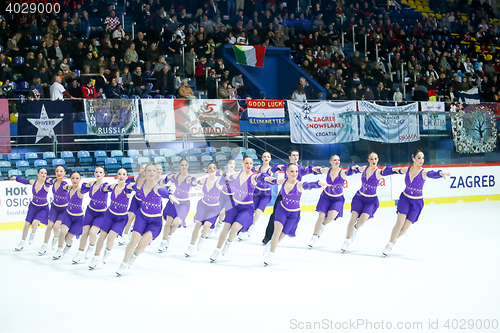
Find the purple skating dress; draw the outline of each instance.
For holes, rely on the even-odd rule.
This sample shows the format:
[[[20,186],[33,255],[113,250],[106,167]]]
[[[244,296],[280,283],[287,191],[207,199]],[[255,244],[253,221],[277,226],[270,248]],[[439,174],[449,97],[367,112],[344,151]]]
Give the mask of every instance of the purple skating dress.
[[[425,181],[423,178],[423,173],[424,169],[423,168],[411,182],[410,177],[410,172],[411,168],[409,168],[405,176],[405,182],[406,188],[401,194],[397,206],[397,213],[400,213],[406,215],[406,219],[412,222],[412,224],[418,221],[419,216],[424,206],[423,193],[423,188]]]
[[[190,188],[196,184],[196,178],[188,175],[180,184],[179,179],[181,175],[180,173],[176,175],[170,175],[165,178],[165,183],[167,183],[169,176],[172,176],[175,187],[174,196],[179,200],[180,204],[175,204],[170,201],[169,200],[163,212],[163,218],[166,220],[169,215],[173,219],[179,217],[181,221],[180,227],[186,227],[185,220],[189,212],[190,207],[190,203],[189,194]],[[189,179],[189,183],[185,181]]]
[[[260,209],[263,212],[271,200],[272,196],[270,184],[264,181],[258,181],[255,190],[253,194],[254,210]],[[271,166],[264,174],[267,176],[271,177],[273,173]],[[256,171],[258,173],[262,173],[262,165],[257,168],[253,168],[253,171]]]
[[[379,206],[379,200],[377,196],[377,189],[379,182],[376,175],[377,168],[370,177],[367,178],[367,174],[368,166],[363,172],[361,178],[362,185],[360,190],[358,190],[352,200],[351,205],[351,212],[356,211],[359,216],[364,213],[369,215],[369,218],[372,218]]]
[[[69,189],[68,194],[69,199],[67,208],[62,220],[62,224],[67,226],[69,228],[68,232],[76,236],[80,236],[82,234],[83,226],[83,215],[84,215],[82,206],[83,198],[83,194],[90,189],[86,187],[86,183],[83,183],[81,189],[77,189],[74,193],[71,193],[71,188]],[[82,193],[82,198],[78,197],[78,192]]]
[[[108,192],[103,191],[104,187],[108,185],[107,183],[102,183],[97,189],[95,181],[90,187],[90,183],[85,185],[89,190],[89,195],[91,200],[86,210],[84,218],[83,225],[85,226],[89,225],[90,227],[97,222],[102,223],[100,220],[104,218],[104,213],[107,208]]]
[[[131,193],[133,192],[133,185],[131,184],[126,185],[117,195],[115,190],[118,184],[107,186],[103,191],[111,193],[111,201],[109,207],[104,214],[104,218],[95,221],[93,225],[101,229],[101,231],[108,233],[112,230],[121,236],[128,221],[128,207]]]
[[[343,209],[345,201],[343,194],[343,190],[345,181],[341,176],[341,169],[335,179],[331,179],[331,167],[328,171],[326,178],[326,183],[333,186],[326,187],[321,194],[320,198],[317,205],[316,211],[322,212],[327,216],[329,211],[334,211],[338,212],[338,214],[335,219],[335,220],[343,216]]]
[[[130,206],[128,211],[135,214],[138,209],[140,209],[141,205],[140,199],[138,198],[137,193],[132,197],[131,201]],[[136,179],[133,177],[129,177],[126,182],[128,184],[127,185],[131,183],[136,183],[136,180],[138,180],[140,177],[141,176],[137,176],[137,179]],[[137,188],[141,188],[145,181],[145,178],[144,180],[140,186],[137,186]]]
[[[194,218],[194,222],[199,221],[204,225],[205,221],[211,223],[211,228],[214,228],[214,224],[215,224],[220,213],[221,207],[219,200],[221,190],[218,189],[217,185],[218,181],[220,186],[220,180],[215,181],[211,189],[209,191],[207,188],[207,183],[208,179],[206,179],[203,184],[203,198],[198,202],[197,207],[196,214]]]
[[[166,189],[159,186],[153,187],[146,195],[144,192],[144,185],[140,189],[134,188],[138,197],[141,201],[141,207],[137,212],[133,231],[143,235],[148,232],[152,232],[153,240],[160,234],[162,227],[162,198],[168,199],[171,193]]]
[[[50,179],[46,179],[41,189],[37,193],[36,188],[37,181],[33,182],[32,188],[33,198],[29,205],[27,214],[26,221],[31,224],[34,220],[38,220],[41,223],[46,225],[48,224],[49,208],[47,197],[50,185],[52,185]],[[30,185],[30,180],[19,177],[16,177],[16,181],[26,185]]]
[[[224,173],[219,176],[221,176],[220,180],[220,184],[222,187],[219,199],[221,210],[224,209],[227,211],[232,208],[234,207],[233,195],[234,195],[230,185],[230,181],[225,179],[226,177],[230,177],[231,176],[227,176],[227,172],[224,172]]]
[[[252,175],[240,185],[240,176],[243,171],[240,171],[235,178],[230,178],[230,187],[233,192],[233,199],[235,206],[227,211],[224,222],[232,225],[235,221],[242,225],[242,227],[239,232],[247,232],[249,228],[253,223],[254,206],[253,205],[253,195],[256,185],[253,185],[251,181]]]
[[[292,189],[286,194],[285,187],[286,183],[283,184],[280,191],[282,198],[281,202],[278,205],[275,215],[275,222],[280,222],[283,226],[283,233],[291,237],[295,237],[295,233],[298,224],[300,220],[300,203],[301,193],[297,190],[298,180],[294,185]]]
[[[53,201],[49,213],[49,221],[55,222],[58,221],[62,221],[62,218],[66,211],[68,205],[69,197],[69,191],[63,188],[68,184],[64,181],[61,181],[59,186],[56,190],[57,179],[50,178],[49,180],[52,185]]]

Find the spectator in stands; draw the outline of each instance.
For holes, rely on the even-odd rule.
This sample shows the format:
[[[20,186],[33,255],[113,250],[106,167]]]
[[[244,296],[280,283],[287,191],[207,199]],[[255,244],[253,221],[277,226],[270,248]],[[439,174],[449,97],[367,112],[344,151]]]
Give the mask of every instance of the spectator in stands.
[[[78,82],[79,81],[75,79],[71,81],[70,85],[67,90],[69,94],[75,98],[83,98],[83,95],[82,90]]]
[[[134,85],[134,84],[131,73],[129,72],[129,68],[130,67],[126,66],[123,68],[123,72],[120,77],[122,78],[121,83],[127,92],[126,94],[130,96],[132,94],[135,92]],[[118,83],[120,83],[119,80]]]
[[[50,92],[51,100],[53,101],[60,100],[64,100],[65,97],[73,99],[73,98],[66,90],[61,83],[61,76],[57,75],[56,74],[54,83],[52,84],[50,88]]]
[[[157,47],[157,43],[152,43],[148,48],[146,56],[141,59],[146,59],[146,71],[152,70],[156,64],[156,63],[160,57],[160,52]]]
[[[197,63],[195,72],[196,84],[198,90],[204,90],[206,81],[205,79],[206,73],[205,64],[207,63],[207,59],[205,57],[201,57],[200,62]]]
[[[156,93],[164,96],[169,95],[175,95],[174,80],[174,76],[168,65],[167,65],[165,66],[164,66],[163,70],[155,74],[156,77],[155,86]]]
[[[107,16],[104,21],[104,25],[108,27],[109,27],[110,30],[114,31],[120,23],[120,21],[118,17],[116,17],[116,14],[114,10],[113,9],[110,13],[110,16]]]
[[[304,86],[300,83],[298,84],[297,84],[296,88],[293,93],[292,95],[292,99],[293,101],[304,102],[307,100],[306,91],[305,93]]]
[[[304,93],[305,92],[307,100],[308,99],[312,99],[312,89],[309,85],[304,77],[301,77],[299,81],[300,85],[302,85],[303,89]]]
[[[185,54],[185,68],[186,76],[190,78],[194,78],[195,64],[195,62],[197,58],[197,56],[193,47],[189,47],[189,52]]]
[[[230,95],[227,88],[227,81],[222,81],[219,83],[218,94],[218,98],[221,99],[229,99]]]
[[[125,53],[123,60],[130,68],[136,68],[139,58],[137,53],[135,50],[135,44],[132,43]]]
[[[177,35],[175,38],[175,40],[170,43],[168,47],[169,52],[170,52],[173,59],[173,63],[174,67],[178,67],[182,70],[183,61],[182,54],[181,55],[182,48],[181,37]]]
[[[97,93],[93,84],[93,82],[91,78],[86,78],[86,82],[83,86],[82,84],[82,94],[83,98],[90,99],[98,98],[97,97]]]
[[[132,74],[135,93],[135,94],[140,96],[149,95],[151,91],[151,90],[147,85],[146,79],[142,76],[142,68],[139,66],[137,66],[135,71],[133,75]]]
[[[105,92],[107,98],[115,99],[119,99],[122,94],[125,94],[125,89],[124,91],[123,85],[119,85],[117,81],[117,78],[113,77],[111,80],[111,82],[107,88]]]
[[[240,72],[238,72],[233,78],[231,82],[231,84],[235,89],[239,89],[242,86],[244,86],[243,78],[243,74]]]
[[[114,42],[119,44],[120,43],[125,39],[125,36],[126,34],[121,24],[118,24],[117,28],[113,31],[112,36]]]
[[[179,88],[178,98],[191,99],[195,99],[196,97],[190,86],[188,85],[188,81],[189,80],[185,79],[182,82],[182,84]]]
[[[217,97],[217,81],[220,81],[220,79],[216,73],[215,69],[211,68],[209,73],[206,84],[207,96],[208,99],[216,99]]]

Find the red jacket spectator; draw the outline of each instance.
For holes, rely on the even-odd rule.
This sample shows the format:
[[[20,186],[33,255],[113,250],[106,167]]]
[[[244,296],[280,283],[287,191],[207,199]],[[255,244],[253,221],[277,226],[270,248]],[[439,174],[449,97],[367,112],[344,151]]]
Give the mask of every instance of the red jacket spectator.
[[[195,73],[195,77],[198,77],[206,75],[206,70],[204,64],[202,62],[198,62],[196,65]],[[203,61],[203,58],[202,59]]]
[[[92,85],[84,85],[83,87],[82,85],[82,90],[83,98],[91,99],[96,98],[97,98],[97,94],[94,86]]]
[[[324,56],[324,50],[320,51],[320,56],[316,57],[315,60],[319,68],[320,67],[327,67],[331,65],[331,60],[327,57]],[[323,57],[321,57],[321,53],[323,53]]]

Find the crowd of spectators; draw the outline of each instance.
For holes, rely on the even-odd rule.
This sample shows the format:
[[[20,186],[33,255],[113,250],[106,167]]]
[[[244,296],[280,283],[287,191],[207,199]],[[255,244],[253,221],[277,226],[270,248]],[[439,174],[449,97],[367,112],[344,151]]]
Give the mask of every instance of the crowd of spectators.
[[[0,17],[0,92],[5,98],[14,96],[12,83],[21,79],[29,84],[29,98],[49,98],[51,86],[58,76],[73,98],[119,98],[124,95],[173,95],[184,98],[196,98],[190,79],[196,82],[196,91],[206,91],[208,98],[245,98],[249,96],[241,72],[231,76],[222,59],[221,46],[229,44],[258,45],[291,48],[294,60],[303,71],[324,87],[330,100],[406,100],[401,84],[407,84],[406,91],[412,93],[413,100],[427,100],[435,96],[450,101],[456,100],[459,92],[477,87],[482,98],[487,101],[498,101],[500,58],[494,51],[500,42],[499,25],[488,2],[460,0],[433,1],[430,5],[435,14],[426,14],[403,26],[390,20],[409,9],[398,3],[388,11],[386,1],[378,3],[373,0],[278,1],[274,0],[197,0],[183,1],[161,0],[134,0],[128,3],[127,15],[136,24],[134,36],[123,28],[123,24],[113,5],[101,0],[68,0],[61,3],[61,12],[53,17],[47,14],[20,14]],[[305,76],[289,96],[296,100],[316,99]],[[342,46],[342,31],[346,41],[357,40],[358,52],[347,52]],[[15,66],[15,57],[23,57],[22,66]]]

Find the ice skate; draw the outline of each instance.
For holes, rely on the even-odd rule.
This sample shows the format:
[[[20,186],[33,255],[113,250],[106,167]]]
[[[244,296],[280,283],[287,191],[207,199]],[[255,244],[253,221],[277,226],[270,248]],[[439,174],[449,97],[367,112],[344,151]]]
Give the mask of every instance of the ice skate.
[[[188,248],[185,253],[186,258],[187,257],[191,256],[191,254],[194,248],[194,245],[192,244],[191,243],[188,247]]]
[[[313,248],[315,244],[319,237],[320,236],[317,236],[313,235],[310,240],[308,246],[310,247],[308,248]]]
[[[52,250],[56,249],[56,248],[58,244],[58,237],[53,237],[51,246]]]
[[[264,256],[266,256],[270,253],[271,243],[272,242],[268,242],[264,248],[263,253]]]
[[[118,243],[120,246],[128,244],[129,240],[129,234],[125,234],[124,232],[123,236],[118,236]]]
[[[97,266],[99,260],[99,256],[97,255],[95,255],[92,259],[89,265],[89,269],[92,270]]]
[[[348,248],[352,241],[351,239],[346,239],[341,248],[342,253],[344,253]]]
[[[89,259],[93,254],[94,253],[95,245],[89,245],[85,254],[85,259]]]
[[[252,224],[249,228],[247,234],[249,238],[250,238],[255,226],[255,224]]]
[[[215,228],[214,233],[215,231],[215,235],[217,235],[220,231],[220,229],[223,225],[223,223],[219,222],[217,222]]]
[[[221,249],[217,248],[216,249],[213,253],[210,258],[211,262],[215,262],[218,258],[221,252]]]
[[[39,253],[40,256],[46,254],[47,248],[48,248],[48,244],[46,243],[44,243],[38,253]]]
[[[205,237],[204,239],[201,235],[198,240],[197,247],[198,252],[201,248],[205,240]]]
[[[350,239],[352,243],[355,240],[358,230],[356,227],[356,224],[353,228],[353,231]]]
[[[63,249],[62,247],[58,247],[58,248],[54,255],[53,254],[53,259],[56,260],[60,259],[62,257],[63,253]]]
[[[247,232],[240,232],[238,235],[238,240],[241,241],[246,238],[248,238],[248,236]]]
[[[158,249],[158,250],[160,253],[165,251],[167,247],[167,240],[163,239],[162,239],[161,243]]]
[[[16,251],[19,251],[23,250],[23,249],[25,245],[25,240],[21,240],[20,242],[15,248]]]
[[[138,256],[138,255],[135,254],[135,252],[133,252],[129,261],[129,268],[133,266],[132,265],[136,262],[135,261]]]
[[[319,232],[318,233],[318,237],[319,239],[324,231],[325,227],[325,226],[326,225],[322,224]]]
[[[123,274],[128,268],[129,267],[128,263],[123,261],[120,265],[117,271],[116,272],[117,275],[119,276]]]
[[[78,250],[77,254],[73,257],[72,262],[76,264],[80,262],[80,261],[83,256],[83,252],[82,250]]]
[[[270,252],[265,256],[264,261],[264,265],[266,266],[270,264],[273,260],[274,254],[273,252]]]
[[[226,241],[222,250],[222,255],[224,256],[228,250],[232,243],[233,242],[231,242],[227,240]]]
[[[111,251],[110,249],[109,251],[106,247],[103,255],[103,262],[105,265],[107,261],[108,261]]]
[[[208,233],[207,234],[206,238],[210,238],[210,237],[214,231],[214,229],[209,229]]]
[[[388,256],[390,253],[393,247],[394,243],[390,242],[386,245],[386,246],[383,252],[384,257],[385,256]]]
[[[35,233],[33,232],[32,231],[29,237],[29,244],[30,246],[33,242],[35,237]]]
[[[63,256],[65,254],[70,250],[71,246],[72,245],[67,245],[67,243],[63,251]]]

